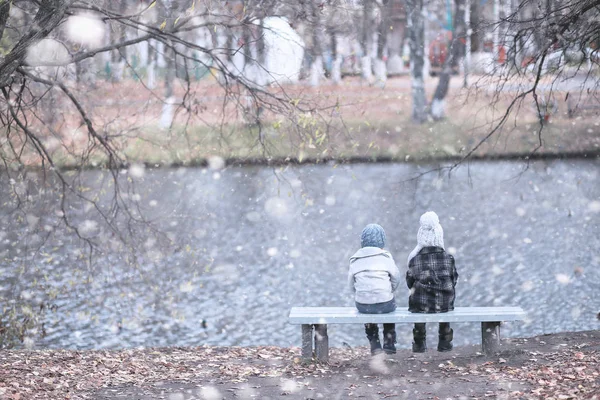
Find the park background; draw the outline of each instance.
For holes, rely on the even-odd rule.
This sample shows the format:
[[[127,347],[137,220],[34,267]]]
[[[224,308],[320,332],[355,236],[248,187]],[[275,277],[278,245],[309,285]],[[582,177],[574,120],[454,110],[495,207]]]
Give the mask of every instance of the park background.
[[[430,209],[439,213],[448,251],[456,257],[459,275],[457,306],[520,305],[528,314],[527,321],[502,325],[502,336],[511,338],[597,329],[600,304],[597,296],[600,198],[597,10],[593,1],[433,1],[411,0],[315,1],[77,1],[47,0],[41,1],[0,1],[0,184],[0,349],[17,348],[5,357],[50,349],[105,350],[181,346],[282,346],[272,357],[294,358],[277,352],[300,345],[300,329],[286,323],[291,306],[353,306],[346,282],[348,259],[359,246],[362,227],[374,221],[386,228],[388,247],[402,273],[415,242],[419,216]],[[331,346],[358,349],[366,343],[361,326],[330,326]],[[454,342],[460,347],[479,343],[478,325],[456,325]],[[410,347],[412,327],[399,325],[399,347]],[[398,305],[407,306],[408,289],[397,291]]]

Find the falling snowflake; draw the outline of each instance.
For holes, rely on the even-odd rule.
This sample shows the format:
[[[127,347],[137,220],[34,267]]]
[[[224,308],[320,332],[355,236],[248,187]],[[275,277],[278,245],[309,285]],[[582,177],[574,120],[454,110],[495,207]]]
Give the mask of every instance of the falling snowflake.
[[[211,386],[206,386],[201,389],[200,394],[202,399],[205,400],[218,400],[222,399],[222,396],[220,392],[215,387]]]
[[[97,228],[97,222],[92,220],[85,220],[80,224],[78,228],[81,234],[89,234],[94,232]]]
[[[336,204],[336,200],[335,197],[330,195],[325,198],[325,204],[329,206],[332,206]]]
[[[29,337],[25,337],[23,341],[23,344],[26,349],[31,349],[34,347],[35,343],[33,339]]]
[[[497,265],[493,265],[492,269],[492,273],[497,276],[498,275],[500,275],[504,273],[504,270],[500,267]]]
[[[443,183],[444,183],[442,179],[437,178],[432,181],[432,186],[437,190],[441,190],[442,186],[443,188]]]
[[[251,222],[256,222],[260,221],[261,217],[261,216],[258,212],[254,211],[253,211],[246,213],[246,219],[247,219]]]
[[[131,177],[136,178],[141,178],[144,176],[145,172],[145,166],[142,164],[133,164],[128,168],[128,173]]]
[[[273,257],[277,255],[278,253],[278,249],[274,247],[272,247],[267,250],[267,254],[271,257]]]
[[[27,214],[26,217],[27,222],[30,228],[32,228],[38,224],[39,219],[40,218],[32,214]]]
[[[375,373],[384,375],[389,374],[389,369],[385,361],[385,355],[383,354],[379,354],[379,355],[372,357],[369,363],[369,368]]]
[[[208,165],[211,170],[220,170],[224,168],[225,166],[225,161],[222,157],[218,156],[212,156],[208,158]]]
[[[192,281],[190,281],[180,284],[179,289],[181,292],[185,293],[189,293],[193,291],[194,287],[191,282]]]
[[[53,39],[43,39],[28,48],[25,59],[26,63],[30,66],[66,65],[72,60],[65,45]]]
[[[521,285],[521,290],[525,292],[531,291],[534,287],[534,282],[530,280],[526,281]]]
[[[593,201],[588,204],[588,210],[591,212],[596,213],[600,212],[600,201]]]
[[[288,213],[288,207],[285,201],[278,197],[270,197],[265,203],[264,207],[266,212],[271,216],[280,218],[286,216]]]
[[[293,380],[288,379],[284,379],[281,384],[281,388],[283,392],[288,393],[294,393],[299,390],[299,385]]]
[[[114,334],[117,334],[121,330],[120,325],[121,324],[111,324],[109,328],[109,331]]]
[[[560,273],[555,275],[556,280],[561,284],[565,285],[569,283],[570,282],[570,278],[569,276],[565,274]]]
[[[101,45],[105,37],[105,24],[99,19],[91,15],[82,14],[69,17],[66,22],[66,29],[67,37],[72,41],[76,43],[80,43],[87,46],[96,47]]]

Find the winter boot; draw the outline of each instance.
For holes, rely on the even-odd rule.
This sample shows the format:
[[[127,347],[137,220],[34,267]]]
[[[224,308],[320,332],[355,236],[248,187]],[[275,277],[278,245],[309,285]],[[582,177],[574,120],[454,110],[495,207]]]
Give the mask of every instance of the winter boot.
[[[413,330],[413,336],[414,342],[413,340],[412,348],[413,352],[418,353],[422,353],[426,352],[427,348],[426,343],[426,333],[425,324],[415,324],[415,328]]]
[[[396,339],[395,324],[384,324],[384,333],[383,331],[384,338],[383,351],[387,354],[396,354],[396,346],[395,348]],[[387,325],[392,325],[390,326]]]
[[[453,348],[452,339],[453,341],[453,330],[449,329],[447,332],[439,334],[439,339],[438,346],[437,350],[440,352],[447,352],[452,350]]]
[[[377,324],[365,324],[365,332],[369,341],[372,355],[376,355],[382,353],[382,349],[381,344],[379,337],[379,332]]]

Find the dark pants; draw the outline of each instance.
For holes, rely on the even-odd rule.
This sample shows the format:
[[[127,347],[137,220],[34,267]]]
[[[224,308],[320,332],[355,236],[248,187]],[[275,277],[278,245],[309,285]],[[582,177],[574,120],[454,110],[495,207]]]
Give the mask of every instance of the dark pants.
[[[393,297],[390,301],[382,303],[370,304],[364,304],[356,302],[356,307],[360,313],[371,314],[384,314],[393,312],[396,308],[395,300]],[[365,324],[365,332],[369,341],[376,338],[379,339],[379,330],[377,324]],[[391,324],[383,324],[383,331],[384,337],[390,336],[395,338],[395,324],[389,323]]]
[[[426,336],[426,323],[415,323],[414,326],[413,334],[415,342],[425,340]],[[439,323],[438,332],[440,338],[445,338],[451,333],[450,323]],[[443,339],[446,340],[448,339]]]

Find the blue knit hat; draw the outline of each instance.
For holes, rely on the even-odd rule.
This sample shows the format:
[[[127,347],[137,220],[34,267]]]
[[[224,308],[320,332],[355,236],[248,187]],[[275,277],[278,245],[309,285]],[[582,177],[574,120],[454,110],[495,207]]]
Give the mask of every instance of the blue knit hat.
[[[361,247],[373,247],[384,248],[385,244],[386,235],[384,229],[380,225],[376,224],[368,224],[363,230],[361,234]]]

